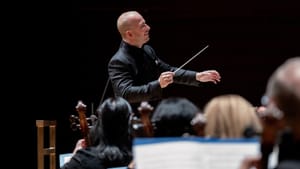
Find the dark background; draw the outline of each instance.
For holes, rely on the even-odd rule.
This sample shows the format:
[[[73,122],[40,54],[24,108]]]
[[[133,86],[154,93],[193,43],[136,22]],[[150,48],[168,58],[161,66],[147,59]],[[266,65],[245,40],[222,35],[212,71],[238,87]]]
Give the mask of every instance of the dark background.
[[[82,100],[88,107],[87,116],[97,107],[103,94],[107,78],[107,63],[119,46],[120,38],[116,28],[117,17],[126,10],[137,10],[142,14],[151,28],[149,43],[155,48],[158,55],[169,64],[178,67],[208,44],[210,47],[183,68],[200,71],[210,69],[216,69],[221,73],[222,81],[216,85],[209,83],[198,88],[189,86],[173,85],[165,89],[165,97],[174,96],[187,97],[202,109],[205,103],[213,97],[218,95],[231,93],[238,94],[246,98],[255,106],[260,105],[260,99],[264,92],[267,80],[276,67],[288,58],[300,55],[299,41],[300,25],[299,14],[300,8],[294,1],[264,0],[248,0],[244,1],[236,0],[211,0],[207,1],[191,0],[180,1],[148,0],[135,0],[129,1],[114,0],[110,1],[80,1],[52,3],[41,2],[33,9],[28,7],[27,14],[21,16],[25,21],[23,28],[29,31],[24,32],[27,56],[20,60],[27,63],[20,73],[25,80],[22,80],[21,102],[25,102],[30,111],[29,122],[26,121],[30,142],[29,151],[32,158],[31,168],[36,168],[36,131],[35,120],[57,120],[57,155],[71,152],[80,136],[80,132],[72,131],[70,127],[69,115],[77,115],[75,107],[78,100]],[[105,98],[113,94],[109,85],[105,94]]]

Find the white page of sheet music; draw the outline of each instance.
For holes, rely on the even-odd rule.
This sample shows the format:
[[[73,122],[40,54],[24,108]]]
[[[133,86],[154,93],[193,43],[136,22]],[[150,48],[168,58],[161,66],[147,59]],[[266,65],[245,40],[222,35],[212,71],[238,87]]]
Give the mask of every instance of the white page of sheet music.
[[[181,138],[138,138],[134,140],[134,145],[133,149],[134,153],[134,158],[136,169],[209,169],[238,169],[241,163],[242,159],[248,156],[259,155],[259,141],[256,139],[224,139],[220,140],[216,139],[194,138]]]

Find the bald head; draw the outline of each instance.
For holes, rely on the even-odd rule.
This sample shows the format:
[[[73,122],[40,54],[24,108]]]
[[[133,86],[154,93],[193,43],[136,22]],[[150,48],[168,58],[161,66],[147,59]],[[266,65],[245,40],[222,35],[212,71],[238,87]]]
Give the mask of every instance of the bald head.
[[[123,38],[123,35],[124,37],[126,31],[131,29],[134,24],[139,21],[140,18],[142,17],[138,12],[134,11],[127,11],[129,12],[125,12],[120,15],[117,21],[117,26],[118,30]]]
[[[267,89],[267,95],[272,99],[279,109],[283,111],[286,119],[290,124],[293,123],[295,124],[300,122],[300,66],[300,57],[295,57],[287,60],[273,73],[268,82]]]

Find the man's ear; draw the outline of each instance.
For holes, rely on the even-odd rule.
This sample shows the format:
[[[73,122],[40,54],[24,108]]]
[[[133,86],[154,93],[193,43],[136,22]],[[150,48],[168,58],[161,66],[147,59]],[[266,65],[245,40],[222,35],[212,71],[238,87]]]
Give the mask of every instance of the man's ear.
[[[126,32],[127,37],[131,37],[130,38],[134,35],[130,32],[132,31],[126,31]]]

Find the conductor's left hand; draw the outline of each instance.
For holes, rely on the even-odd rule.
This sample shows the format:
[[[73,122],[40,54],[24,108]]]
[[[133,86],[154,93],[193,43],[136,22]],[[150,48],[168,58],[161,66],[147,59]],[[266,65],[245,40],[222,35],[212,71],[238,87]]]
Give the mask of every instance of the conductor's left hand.
[[[205,71],[204,71],[196,73],[196,80],[200,81],[201,82],[212,82],[216,84],[219,82],[220,82],[221,78],[220,74],[215,70],[207,70]]]

